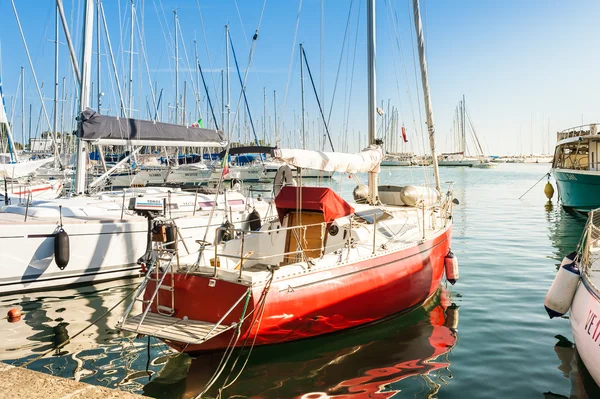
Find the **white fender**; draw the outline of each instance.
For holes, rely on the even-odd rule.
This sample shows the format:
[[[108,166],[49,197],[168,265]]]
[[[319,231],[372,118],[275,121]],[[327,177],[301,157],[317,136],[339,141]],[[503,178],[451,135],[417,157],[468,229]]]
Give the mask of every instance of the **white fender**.
[[[428,187],[416,186],[409,185],[403,187],[400,193],[401,200],[405,205],[410,206],[425,206],[427,207],[435,204],[439,202],[440,197],[439,193],[436,189]]]
[[[564,258],[552,284],[546,295],[544,303],[545,308],[550,318],[559,317],[567,313],[571,306],[580,278],[580,273],[574,261],[576,253],[573,253]]]

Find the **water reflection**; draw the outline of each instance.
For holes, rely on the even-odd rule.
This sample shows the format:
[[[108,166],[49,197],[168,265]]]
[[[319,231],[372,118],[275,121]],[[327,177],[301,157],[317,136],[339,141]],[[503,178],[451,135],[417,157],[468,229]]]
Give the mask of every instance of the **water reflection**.
[[[441,290],[430,302],[409,314],[370,326],[342,333],[309,340],[268,347],[255,348],[246,367],[234,384],[223,393],[223,397],[298,398],[331,398],[370,397],[387,398],[405,389],[402,380],[412,376],[420,376],[430,394],[434,394],[452,378],[448,354],[457,341],[458,307],[450,302],[446,293]],[[144,387],[144,394],[155,397],[168,398],[192,398],[203,390],[221,360],[222,354],[217,353],[200,356],[192,360],[183,356],[168,360],[166,365],[156,378]],[[233,373],[226,371],[214,386],[220,387],[233,380],[246,358],[247,352],[243,352]],[[208,392],[211,397],[219,395],[216,388]]]
[[[587,216],[575,211],[570,211],[566,210],[560,205],[553,206],[552,203],[545,205],[546,211],[546,218],[548,223],[549,235],[554,252],[553,258],[557,261],[557,267],[565,255],[575,250],[580,239],[587,220]]]

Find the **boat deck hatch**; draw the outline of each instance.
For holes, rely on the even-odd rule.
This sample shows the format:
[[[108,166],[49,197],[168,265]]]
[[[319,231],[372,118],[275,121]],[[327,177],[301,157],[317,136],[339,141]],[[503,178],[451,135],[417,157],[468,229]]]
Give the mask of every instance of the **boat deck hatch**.
[[[369,210],[355,212],[355,216],[363,220],[369,224],[373,224],[376,221],[380,221],[392,218],[391,214],[380,208],[375,209],[367,209]]]
[[[152,313],[148,313],[140,325],[143,314],[128,318],[118,327],[122,330],[187,344],[200,344],[229,329],[229,325],[217,325],[213,323],[184,319]]]

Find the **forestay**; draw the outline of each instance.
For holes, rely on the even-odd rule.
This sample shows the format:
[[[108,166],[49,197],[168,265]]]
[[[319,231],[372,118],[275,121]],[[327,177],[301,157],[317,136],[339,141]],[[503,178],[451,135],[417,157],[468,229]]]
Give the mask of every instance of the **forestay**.
[[[370,145],[359,153],[355,154],[326,152],[296,149],[279,149],[274,151],[275,158],[296,167],[332,172],[344,172],[348,173],[369,172],[379,172],[379,167],[383,157],[383,152],[381,146],[377,145]]]
[[[83,140],[108,145],[125,145],[129,144],[142,145],[180,146],[193,147],[226,147],[226,143],[223,131],[183,126],[152,121],[101,115],[89,108],[79,114],[78,137]]]

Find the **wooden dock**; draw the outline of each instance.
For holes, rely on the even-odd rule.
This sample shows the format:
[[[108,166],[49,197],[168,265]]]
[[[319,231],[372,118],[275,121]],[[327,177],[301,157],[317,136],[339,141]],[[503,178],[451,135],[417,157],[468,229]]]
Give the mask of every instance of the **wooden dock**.
[[[0,362],[0,399],[102,399],[139,399],[147,397],[126,392],[88,384],[46,374],[19,367],[16,367]]]

